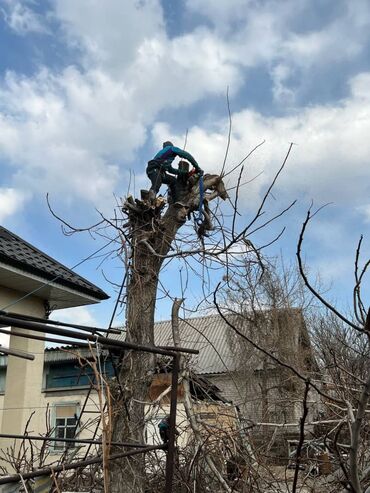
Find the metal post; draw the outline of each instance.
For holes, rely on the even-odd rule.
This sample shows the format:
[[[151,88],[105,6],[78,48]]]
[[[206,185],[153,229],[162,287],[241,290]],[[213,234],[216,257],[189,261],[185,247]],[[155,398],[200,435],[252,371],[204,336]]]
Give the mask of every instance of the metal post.
[[[165,493],[172,493],[173,489],[173,483],[174,469],[176,450],[175,442],[176,434],[176,426],[177,404],[178,383],[179,367],[180,355],[176,354],[173,358],[172,378],[171,387],[170,417],[169,424],[169,440],[167,444],[166,472]]]
[[[53,325],[62,327],[66,327],[75,328],[83,331],[94,332],[92,333],[100,332],[107,333],[121,334],[121,329],[117,329],[113,328],[105,329],[101,328],[82,325],[74,324],[63,322],[57,321],[47,318],[43,318],[27,315],[19,314],[11,312],[8,312],[0,310],[0,314],[3,315],[16,318],[22,320],[26,320],[31,321],[48,324],[49,325]]]
[[[102,463],[104,458],[100,456],[88,460],[58,465],[59,466],[51,466],[31,472],[25,472],[21,474],[16,474],[9,476],[4,476],[0,477],[0,485],[17,482],[21,481],[21,477],[25,480],[58,472],[62,472],[73,469],[84,468],[90,465]],[[159,445],[155,446],[148,446],[144,448],[136,449],[126,452],[114,454],[109,457],[108,460],[114,460],[149,452],[155,450],[161,450],[165,448],[165,445]]]
[[[170,356],[174,356],[174,350],[169,351],[153,346],[125,342],[109,338],[91,334],[87,334],[71,330],[64,329],[57,327],[50,327],[46,324],[31,321],[5,316],[0,314],[0,324],[19,328],[28,329],[40,332],[76,338],[82,340],[88,340],[95,343],[97,342],[106,347],[129,349],[152,353],[155,353]],[[185,353],[194,354],[198,354],[200,351],[184,348],[178,348],[177,350]]]
[[[10,355],[24,359],[31,360],[31,361],[35,359],[35,355],[19,350],[12,349],[10,348],[6,348],[0,345],[0,354],[9,355]]]
[[[9,434],[0,434],[0,438],[4,438],[15,439],[40,441],[49,442],[53,442],[72,443],[72,444],[76,443],[97,445],[101,445],[104,443],[100,440],[89,439],[69,438],[59,438],[48,436],[27,435]],[[109,443],[114,446],[119,446],[137,448],[146,448],[149,446],[146,444],[135,443],[123,442],[115,442],[113,441]]]

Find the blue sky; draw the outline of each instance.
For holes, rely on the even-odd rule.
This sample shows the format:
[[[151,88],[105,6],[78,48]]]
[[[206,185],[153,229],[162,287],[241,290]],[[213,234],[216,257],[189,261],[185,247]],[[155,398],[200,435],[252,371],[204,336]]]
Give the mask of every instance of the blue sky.
[[[325,283],[332,286],[331,296],[344,306],[351,295],[354,250],[360,234],[365,234],[364,255],[369,251],[368,233],[370,218],[370,42],[370,5],[369,1],[259,0],[52,0],[0,0],[0,223],[70,267],[101,246],[101,241],[84,234],[66,238],[47,208],[45,197],[48,192],[55,212],[81,228],[97,221],[97,209],[111,215],[115,202],[114,196],[123,197],[127,191],[130,172],[135,174],[135,191],[148,186],[144,165],[160,147],[163,140],[170,139],[181,146],[188,130],[187,147],[207,173],[220,170],[226,146],[228,126],[226,92],[228,86],[233,120],[231,145],[227,167],[231,167],[263,139],[266,143],[247,161],[246,178],[263,174],[244,189],[239,202],[243,213],[240,224],[247,222],[292,141],[296,143],[284,173],[268,206],[271,212],[297,198],[297,206],[273,228],[253,238],[257,245],[286,225],[285,237],[270,251],[293,259],[298,231],[311,200],[317,205],[333,202],[316,217],[307,234],[305,253],[312,275],[318,272]],[[76,270],[108,292],[113,301],[87,309],[72,310],[59,317],[107,325],[115,294],[105,277],[119,283],[123,265],[113,256],[101,266],[96,259],[85,263]],[[173,266],[164,274],[163,281],[174,296],[179,295],[179,265]],[[160,303],[157,318],[169,318],[169,304]],[[199,294],[195,285],[188,301],[189,308]],[[238,176],[231,175],[228,185],[232,186]]]

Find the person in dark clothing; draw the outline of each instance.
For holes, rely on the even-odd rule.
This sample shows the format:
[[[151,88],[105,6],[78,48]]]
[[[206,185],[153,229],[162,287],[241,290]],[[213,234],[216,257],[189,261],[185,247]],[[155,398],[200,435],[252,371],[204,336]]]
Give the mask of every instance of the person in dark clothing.
[[[168,416],[167,416],[163,418],[158,425],[160,437],[165,445],[169,440],[169,421],[170,417]]]
[[[172,167],[172,163],[176,156],[178,156],[187,160],[191,163],[196,170],[198,174],[202,174],[203,172],[196,161],[191,154],[173,145],[170,141],[163,142],[163,148],[155,155],[153,159],[148,162],[146,172],[152,184],[151,189],[151,193],[155,196],[158,192],[162,184],[163,183],[168,185],[173,202],[176,200],[176,176],[181,175],[183,171]]]

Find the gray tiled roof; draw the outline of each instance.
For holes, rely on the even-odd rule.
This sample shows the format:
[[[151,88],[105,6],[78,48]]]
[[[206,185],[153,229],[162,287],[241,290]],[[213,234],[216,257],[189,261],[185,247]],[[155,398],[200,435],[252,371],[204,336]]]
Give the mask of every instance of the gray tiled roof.
[[[45,279],[70,288],[88,295],[100,300],[110,298],[107,294],[99,288],[46,254],[0,225],[0,261],[7,265],[18,268],[28,273],[36,275]]]

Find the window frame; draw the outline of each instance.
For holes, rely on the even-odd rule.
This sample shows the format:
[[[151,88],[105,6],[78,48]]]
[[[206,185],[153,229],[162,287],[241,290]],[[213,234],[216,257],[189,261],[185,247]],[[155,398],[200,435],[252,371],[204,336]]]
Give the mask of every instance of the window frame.
[[[53,404],[52,422],[53,426],[53,438],[57,439],[58,438],[77,438],[80,430],[78,425],[74,437],[68,437],[68,429],[74,429],[78,420],[80,413],[80,401],[67,401],[65,402],[57,402]],[[76,442],[63,442],[53,441],[51,448],[52,448],[54,452],[58,452],[63,453],[67,449],[75,449],[77,446]],[[74,416],[58,416],[57,408],[70,407],[75,407],[75,411]],[[64,420],[64,426],[57,425],[57,420]],[[58,429],[64,429],[63,436],[58,436]],[[72,420],[70,419],[74,419],[74,424],[68,424],[68,420]],[[60,446],[57,445],[59,442]]]

